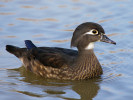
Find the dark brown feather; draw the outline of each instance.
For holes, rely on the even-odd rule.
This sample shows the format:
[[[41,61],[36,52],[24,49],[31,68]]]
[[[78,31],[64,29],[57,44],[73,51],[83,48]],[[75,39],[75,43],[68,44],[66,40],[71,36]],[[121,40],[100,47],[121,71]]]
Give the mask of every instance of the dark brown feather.
[[[13,54],[17,57],[23,59],[21,58],[27,59],[27,64],[31,59],[35,59],[37,60],[45,66],[49,66],[55,68],[60,68],[64,65],[70,64],[73,60],[78,54],[79,53],[75,50],[61,48],[53,47],[41,47],[32,49],[28,51],[26,48],[20,48],[15,46],[9,45],[7,45],[6,48],[7,51]]]
[[[69,63],[73,61],[73,57],[74,59],[77,55],[79,53],[75,50],[66,49],[60,48],[55,48],[51,47],[53,48],[47,47],[41,47],[39,48],[35,48],[30,51],[31,54],[45,66],[50,66],[56,68],[60,68],[64,65],[66,65],[71,64]]]

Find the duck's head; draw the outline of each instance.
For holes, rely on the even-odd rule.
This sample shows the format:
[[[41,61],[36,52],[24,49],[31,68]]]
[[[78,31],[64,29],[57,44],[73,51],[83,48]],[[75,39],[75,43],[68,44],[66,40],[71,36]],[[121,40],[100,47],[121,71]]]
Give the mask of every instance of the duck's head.
[[[71,47],[77,47],[79,51],[80,50],[84,50],[93,49],[94,47],[94,42],[95,42],[99,41],[108,43],[112,44],[116,44],[117,43],[113,41],[106,36],[104,30],[101,25],[100,25],[96,23],[91,22],[88,22],[84,23],[78,26],[75,30],[73,34],[73,36],[71,42]]]

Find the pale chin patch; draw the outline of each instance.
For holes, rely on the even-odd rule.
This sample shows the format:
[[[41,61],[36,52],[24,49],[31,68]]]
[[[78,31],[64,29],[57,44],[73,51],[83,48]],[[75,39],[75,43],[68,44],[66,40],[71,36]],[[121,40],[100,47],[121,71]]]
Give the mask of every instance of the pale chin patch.
[[[87,47],[86,46],[85,50],[89,50],[94,48],[94,42],[90,42],[92,43],[89,43]]]

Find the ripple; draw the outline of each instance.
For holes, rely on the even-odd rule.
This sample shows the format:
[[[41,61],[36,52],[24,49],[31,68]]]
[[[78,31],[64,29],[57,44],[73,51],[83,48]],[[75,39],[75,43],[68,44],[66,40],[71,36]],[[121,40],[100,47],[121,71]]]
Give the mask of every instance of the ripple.
[[[73,7],[72,10],[80,10],[82,8],[78,7]]]
[[[58,22],[58,20],[53,18],[49,18],[41,19],[37,19],[25,18],[17,18],[17,20],[26,21],[38,22],[41,21],[47,21],[54,22]]]
[[[67,29],[65,30],[59,30],[62,31],[68,31],[73,32],[75,30],[71,29]]]
[[[65,25],[65,27],[71,27],[69,26],[79,25],[81,23],[76,23],[78,22],[70,24]]]
[[[110,37],[111,36],[121,35],[120,34],[120,33],[113,33],[106,35]]]
[[[117,74],[112,73],[108,74],[107,76],[107,74],[102,77],[104,82],[113,81],[113,80],[123,76],[122,74]]]
[[[108,37],[112,36],[123,35],[127,35],[129,33],[112,33],[107,35]]]
[[[81,0],[70,0],[73,2],[79,2]]]
[[[66,8],[68,6],[66,5],[60,5],[57,7],[62,8]]]
[[[10,2],[14,0],[12,0],[0,0],[0,2]]]
[[[11,13],[7,12],[9,13],[4,12],[0,12],[0,15],[15,15],[15,13]]]
[[[34,6],[30,6],[26,5],[28,6],[20,6],[23,8],[34,8]]]
[[[16,38],[16,36],[12,36],[14,35],[10,36],[0,36],[0,38]]]
[[[128,22],[131,24],[133,24],[133,21]]]
[[[0,5],[0,7],[5,7],[5,5]]]
[[[3,31],[3,28],[0,28],[0,31]]]
[[[5,36],[8,38],[16,38],[16,36]]]
[[[45,35],[42,34],[38,34],[36,35],[31,36],[33,37],[41,37]]]
[[[71,40],[66,39],[68,40],[52,40],[52,42],[62,43],[70,41]]]
[[[114,19],[103,19],[105,20],[101,20],[97,23],[102,23],[113,20]]]
[[[133,30],[130,31],[133,32]]]
[[[38,8],[41,10],[49,9],[48,8],[47,6],[46,6]]]
[[[8,26],[14,26],[16,24],[14,24],[10,23],[12,24],[8,24]]]

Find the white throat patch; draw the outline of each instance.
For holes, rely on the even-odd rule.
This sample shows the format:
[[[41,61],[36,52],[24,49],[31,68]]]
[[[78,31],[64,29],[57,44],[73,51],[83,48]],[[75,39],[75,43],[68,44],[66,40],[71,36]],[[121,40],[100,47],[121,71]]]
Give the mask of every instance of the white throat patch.
[[[89,50],[94,48],[94,42],[93,42],[89,43],[89,44],[85,49],[85,50]]]

